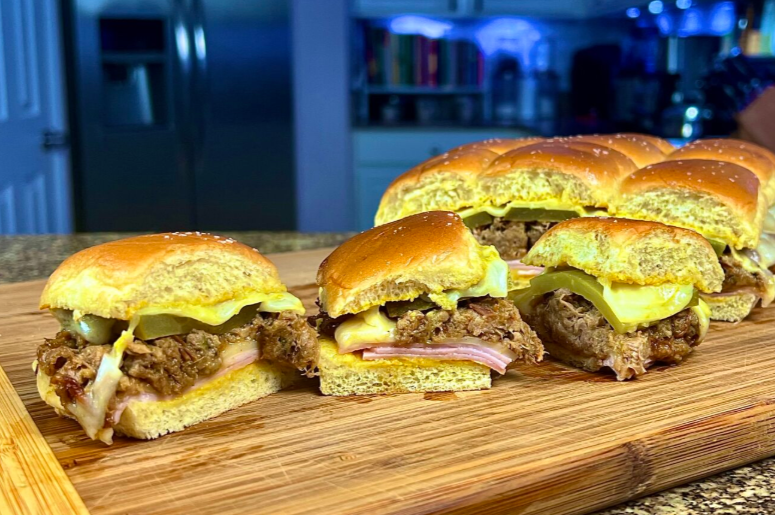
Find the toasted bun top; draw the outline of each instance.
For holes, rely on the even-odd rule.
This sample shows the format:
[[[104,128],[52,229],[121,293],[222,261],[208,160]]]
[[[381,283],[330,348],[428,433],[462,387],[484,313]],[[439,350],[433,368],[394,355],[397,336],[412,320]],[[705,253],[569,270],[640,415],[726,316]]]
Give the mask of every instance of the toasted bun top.
[[[253,294],[282,292],[286,290],[274,265],[256,250],[232,239],[208,234],[187,232],[148,235],[124,239],[92,247],[79,252],[66,259],[49,278],[40,301],[40,308],[62,308],[113,319],[128,320],[141,308],[157,308],[168,309],[183,306],[207,307],[229,300],[239,300]]]
[[[485,276],[487,265],[485,249],[494,252],[493,248],[480,246],[457,214],[449,212],[432,211],[415,215],[365,231],[345,242],[323,261],[317,275],[322,309],[334,318],[346,313],[357,313],[389,301],[410,300],[427,293],[438,293],[450,289],[467,288],[479,282]]]
[[[738,165],[748,169],[758,177],[763,191],[771,205],[775,199],[775,154],[754,144],[739,140],[731,139],[707,139],[693,142],[675,151],[667,158],[672,161],[694,159],[699,159],[721,161]]]
[[[527,137],[525,138],[493,138],[476,142],[465,144],[450,150],[449,154],[475,149],[485,149],[500,154],[535,143],[542,141],[544,138],[536,137]]]
[[[585,217],[568,220],[558,224],[545,233],[522,260],[526,264],[538,266],[555,267],[569,266],[582,270],[591,275],[613,282],[644,285],[657,285],[667,283],[692,284],[700,290],[706,292],[720,291],[724,276],[715,252],[707,240],[695,232],[654,222],[612,218]]]
[[[544,200],[555,199],[584,206],[606,207],[621,178],[635,171],[637,167],[630,158],[618,151],[606,146],[570,138],[570,139],[545,141],[507,152],[496,159],[482,175],[482,188],[489,201],[498,205],[514,200]]]
[[[612,211],[618,216],[658,221],[695,230],[708,237],[717,238],[739,248],[757,246],[767,202],[759,188],[758,177],[747,169],[734,164],[718,161],[688,159],[667,161],[646,167],[632,174],[621,182],[618,199]]]
[[[421,212],[440,210],[455,211],[479,202],[481,198],[478,177],[499,154],[485,148],[470,148],[451,153],[446,153],[429,159],[395,179],[384,193],[375,217],[375,226]]]
[[[664,160],[667,154],[664,150],[664,142],[669,146],[670,152],[674,148],[666,141],[659,138],[637,134],[621,133],[617,134],[601,135],[589,135],[579,136],[572,138],[563,138],[563,140],[571,140],[591,143],[604,146],[617,151],[629,157],[635,164],[639,168],[653,164]]]

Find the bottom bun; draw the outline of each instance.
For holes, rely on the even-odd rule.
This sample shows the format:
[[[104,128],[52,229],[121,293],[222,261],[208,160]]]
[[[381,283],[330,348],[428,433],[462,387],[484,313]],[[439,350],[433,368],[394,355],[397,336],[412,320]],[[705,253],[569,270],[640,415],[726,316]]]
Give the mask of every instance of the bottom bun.
[[[747,317],[753,308],[758,299],[757,295],[750,293],[744,293],[737,295],[728,295],[718,296],[701,294],[701,298],[707,303],[711,310],[711,314],[710,318],[713,320],[731,322],[737,322],[741,321]]]
[[[343,396],[353,395],[457,391],[490,389],[491,385],[491,372],[489,367],[468,361],[444,361],[412,358],[369,360],[364,360],[355,354],[339,354],[336,343],[324,338],[320,338],[320,360],[319,364],[321,392],[326,395]]]
[[[172,399],[153,401],[133,401],[128,404],[114,428],[117,433],[140,439],[153,439],[171,432],[180,431],[190,426],[215,417],[227,411],[276,392],[294,383],[299,375],[295,371],[263,362],[257,362],[226,374],[197,388]],[[54,408],[59,415],[71,417],[64,408],[49,381],[49,377],[39,371],[37,381],[38,391],[45,402]]]

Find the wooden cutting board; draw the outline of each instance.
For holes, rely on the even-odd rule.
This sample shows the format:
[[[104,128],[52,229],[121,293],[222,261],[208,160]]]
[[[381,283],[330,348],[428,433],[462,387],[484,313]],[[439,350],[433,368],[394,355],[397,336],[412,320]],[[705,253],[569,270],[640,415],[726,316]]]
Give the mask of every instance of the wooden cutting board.
[[[758,310],[750,320],[738,325],[714,324],[710,336],[683,366],[652,369],[644,378],[622,384],[610,376],[584,373],[547,360],[539,366],[524,366],[498,379],[492,391],[341,398],[325,398],[316,391],[314,381],[255,402],[180,433],[145,442],[118,438],[112,448],[88,439],[74,422],[61,419],[38,398],[30,365],[38,342],[56,332],[55,320],[36,309],[42,281],[0,286],[0,362],[12,384],[0,377],[0,514],[27,507],[30,512],[69,513],[83,510],[78,494],[92,514],[215,513],[512,513],[585,513],[775,454],[775,309]],[[272,256],[288,285],[312,309],[315,297],[314,274],[327,249]]]

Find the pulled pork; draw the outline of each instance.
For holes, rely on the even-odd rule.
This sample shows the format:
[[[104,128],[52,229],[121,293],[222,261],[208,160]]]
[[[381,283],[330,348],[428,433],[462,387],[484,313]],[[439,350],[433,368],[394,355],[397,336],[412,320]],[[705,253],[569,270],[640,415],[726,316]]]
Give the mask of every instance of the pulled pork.
[[[533,362],[542,360],[543,346],[531,328],[524,322],[515,306],[505,299],[495,299],[486,297],[462,301],[455,311],[435,308],[426,310],[410,310],[396,318],[395,343],[400,344],[439,342],[448,339],[471,337],[494,343],[502,343],[518,355],[518,359]],[[335,328],[348,316],[332,319],[323,313],[318,317],[319,331],[333,339]]]
[[[680,363],[700,341],[700,330],[699,319],[693,311],[687,309],[645,328],[625,334],[617,334],[594,305],[582,297],[562,288],[545,296],[525,318],[538,334],[551,355],[574,366],[593,372],[607,366],[614,370],[621,381],[646,372],[646,368],[657,362],[672,364]]]
[[[480,244],[494,246],[504,260],[521,259],[543,234],[556,223],[552,222],[529,222],[511,221],[500,218],[495,218],[492,223],[474,228],[472,232]]]
[[[221,351],[230,344],[246,340],[258,341],[259,358],[289,365],[313,376],[316,371],[318,350],[315,332],[302,316],[287,312],[277,313],[259,313],[251,323],[221,335],[215,335],[199,330],[183,335],[170,336],[147,341],[136,339],[128,345],[121,367],[124,376],[119,380],[118,393],[134,395],[145,391],[165,395],[177,395],[194,385],[197,379],[214,375],[222,366]],[[111,345],[92,345],[79,335],[62,330],[54,338],[46,340],[37,350],[38,366],[47,375],[63,402],[69,402],[83,394],[87,384],[95,378],[102,358],[111,349]]]
[[[767,280],[762,273],[752,273],[743,268],[742,264],[729,254],[725,254],[718,258],[725,275],[722,287],[722,291],[732,291],[738,288],[749,287],[753,287],[760,291],[766,291],[767,287]]]

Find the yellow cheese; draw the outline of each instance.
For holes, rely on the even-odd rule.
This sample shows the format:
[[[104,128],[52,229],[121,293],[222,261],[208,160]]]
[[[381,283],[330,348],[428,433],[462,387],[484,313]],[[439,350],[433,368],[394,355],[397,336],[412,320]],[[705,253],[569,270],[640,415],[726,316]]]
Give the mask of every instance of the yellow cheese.
[[[580,216],[596,216],[605,215],[606,211],[585,208],[585,207],[569,203],[565,203],[554,199],[539,201],[513,201],[501,206],[486,205],[468,208],[457,212],[463,219],[479,213],[485,212],[496,218],[504,217],[512,208],[559,210],[576,212]]]
[[[502,260],[494,247],[488,246],[483,248],[483,257],[486,262],[485,276],[476,284],[468,288],[448,290],[438,293],[428,293],[429,299],[444,309],[455,309],[460,299],[488,296],[499,298],[507,297],[508,291],[509,268],[506,262]]]
[[[367,343],[375,343],[392,342],[394,339],[394,331],[397,324],[389,318],[383,313],[379,311],[379,307],[375,306],[363,312],[357,314],[340,324],[335,331],[335,338],[341,350],[347,353],[347,349],[360,344]]]
[[[638,285],[619,283],[608,283],[598,280],[603,286],[603,297],[605,301],[621,322],[625,324],[644,324],[665,319],[683,310],[689,303],[693,297],[694,289],[693,285],[666,284],[655,286]]]
[[[292,311],[304,315],[305,310],[300,300],[288,292],[279,292],[270,294],[256,293],[240,299],[227,301],[211,306],[193,306],[189,305],[169,306],[156,306],[142,309],[137,312],[135,316],[156,315],[163,314],[191,318],[209,325],[221,325],[238,313],[246,306],[260,303],[259,311],[269,312]]]

